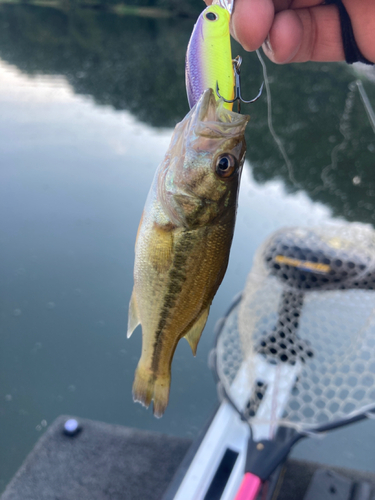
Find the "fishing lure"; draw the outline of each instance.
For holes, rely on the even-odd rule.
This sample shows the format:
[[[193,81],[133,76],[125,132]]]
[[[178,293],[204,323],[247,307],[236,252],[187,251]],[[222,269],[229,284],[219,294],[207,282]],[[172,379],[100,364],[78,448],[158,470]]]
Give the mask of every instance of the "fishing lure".
[[[239,56],[232,60],[229,24],[233,3],[228,0],[217,0],[218,4],[214,4],[206,8],[199,17],[194,27],[187,49],[185,69],[185,75],[187,94],[190,109],[196,104],[205,90],[209,88],[214,89],[215,99],[222,99],[225,109],[232,110],[234,101],[238,101],[238,112],[240,112],[240,102],[248,104],[254,102],[262,95],[263,83],[257,96],[250,100],[244,100],[241,94],[240,67],[243,59]]]
[[[218,5],[211,5],[204,10],[200,15],[195,25],[187,48],[185,72],[187,95],[190,109],[197,103],[204,91],[208,88],[215,90],[218,85],[221,95],[226,99],[225,105],[226,109],[232,110],[233,105],[235,81],[233,68],[229,26],[230,18],[230,14],[228,10]],[[220,99],[216,93],[216,99]]]

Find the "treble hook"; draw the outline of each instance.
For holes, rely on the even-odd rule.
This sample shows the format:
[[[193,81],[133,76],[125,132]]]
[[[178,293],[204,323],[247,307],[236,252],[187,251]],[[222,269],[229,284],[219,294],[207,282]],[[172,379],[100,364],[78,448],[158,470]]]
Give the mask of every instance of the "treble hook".
[[[238,103],[238,113],[240,113],[241,107],[241,102],[248,104],[252,103],[259,99],[262,93],[264,82],[262,84],[260,88],[259,92],[257,96],[251,100],[247,101],[242,98],[241,90],[240,67],[242,63],[242,59],[241,56],[237,56],[233,61],[233,66],[235,77],[235,95],[234,99],[230,100],[226,100],[225,98],[220,95],[219,91],[218,80],[216,83],[216,93],[218,97],[223,99],[224,102],[229,103],[234,103],[237,99]]]

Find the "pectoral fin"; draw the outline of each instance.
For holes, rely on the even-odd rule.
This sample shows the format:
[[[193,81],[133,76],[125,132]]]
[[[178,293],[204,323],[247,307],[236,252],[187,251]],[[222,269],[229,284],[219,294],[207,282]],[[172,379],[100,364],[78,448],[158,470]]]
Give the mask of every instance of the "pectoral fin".
[[[158,272],[163,273],[169,269],[172,262],[173,244],[173,235],[172,231],[161,228],[155,224],[152,230],[152,243],[149,248],[149,257],[151,262],[153,266]]]
[[[134,290],[133,290],[129,306],[128,319],[128,323],[127,338],[129,338],[132,334],[135,328],[140,324],[140,320],[138,314]]]
[[[184,336],[184,337],[188,342],[192,350],[194,357],[196,354],[197,348],[200,338],[208,317],[209,311],[209,307],[203,311],[190,329]]]

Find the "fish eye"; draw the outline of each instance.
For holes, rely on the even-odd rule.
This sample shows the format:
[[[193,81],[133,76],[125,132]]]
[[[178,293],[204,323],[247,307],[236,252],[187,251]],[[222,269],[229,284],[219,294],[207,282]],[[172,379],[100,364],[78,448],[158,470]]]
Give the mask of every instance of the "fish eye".
[[[205,16],[209,21],[215,21],[217,19],[217,15],[216,14],[212,12],[208,12]]]
[[[229,154],[222,154],[216,159],[215,170],[217,175],[222,178],[229,178],[234,174],[237,169],[238,163],[236,159],[233,155]]]

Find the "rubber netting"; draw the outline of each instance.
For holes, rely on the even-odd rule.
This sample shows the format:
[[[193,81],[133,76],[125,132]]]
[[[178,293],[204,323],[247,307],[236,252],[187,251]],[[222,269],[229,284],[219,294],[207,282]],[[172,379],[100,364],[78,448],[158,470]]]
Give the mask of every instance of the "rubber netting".
[[[375,232],[368,226],[354,224],[321,228],[288,228],[275,232],[257,252],[241,300],[227,317],[218,339],[217,350],[217,367],[220,378],[229,393],[245,383],[249,397],[241,401],[242,408],[253,421],[277,419],[278,424],[291,425],[301,430],[350,416],[375,406]],[[286,380],[292,378],[281,414],[273,412],[271,403],[269,412],[258,413],[268,384],[267,373],[274,372],[272,387],[274,402],[285,389]],[[261,363],[263,372],[258,371]]]

